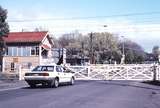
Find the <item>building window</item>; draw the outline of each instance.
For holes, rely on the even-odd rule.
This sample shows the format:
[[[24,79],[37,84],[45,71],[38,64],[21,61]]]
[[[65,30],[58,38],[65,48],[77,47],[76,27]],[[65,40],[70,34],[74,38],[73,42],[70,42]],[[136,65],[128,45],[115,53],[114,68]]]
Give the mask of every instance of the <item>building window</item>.
[[[36,55],[39,55],[39,47],[36,47]]]
[[[12,47],[8,47],[8,55],[11,56],[12,56]]]
[[[7,56],[28,56],[35,55],[39,55],[39,47],[38,46],[34,47],[28,47],[30,46],[24,47],[26,46],[22,46],[18,47],[8,47],[6,53]]]
[[[12,47],[12,54],[13,56],[17,56],[17,47]]]
[[[22,51],[22,48],[20,47],[17,48],[18,52],[18,56],[22,56],[22,52],[21,54]]]
[[[30,47],[24,47],[23,46],[22,51],[23,56],[30,56]]]
[[[39,55],[39,47],[31,47],[31,55]]]
[[[31,55],[35,55],[36,53],[36,48],[35,47],[31,47]]]

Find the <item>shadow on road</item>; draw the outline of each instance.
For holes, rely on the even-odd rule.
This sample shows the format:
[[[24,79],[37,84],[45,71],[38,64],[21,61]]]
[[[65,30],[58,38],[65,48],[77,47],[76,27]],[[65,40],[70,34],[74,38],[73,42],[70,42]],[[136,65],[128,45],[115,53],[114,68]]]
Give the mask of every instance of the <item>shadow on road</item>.
[[[47,86],[37,85],[36,87],[32,88],[28,86],[29,87],[24,87],[20,89],[54,89],[54,87],[52,87],[45,85]],[[63,87],[65,87],[66,85],[66,87],[71,85],[65,84],[60,84],[58,88]]]
[[[145,89],[156,90],[160,90],[160,88],[156,87],[157,88],[151,87],[151,86],[147,84],[143,84],[142,82],[130,82],[132,81],[129,82],[125,81],[127,82],[122,82],[122,84],[120,80],[120,82],[115,81],[117,82],[113,81],[105,81],[105,84],[111,85],[122,86],[134,87],[139,88]]]
[[[60,87],[68,87],[68,86],[78,86],[78,85],[83,85],[84,83],[92,83],[93,81],[90,80],[76,80],[74,85],[69,85],[68,83],[63,83],[63,84],[60,84],[58,88]],[[29,87],[29,85],[27,87],[23,87],[22,89],[48,89],[53,87],[50,87],[46,85],[46,86],[38,85],[37,87],[34,88]],[[54,88],[54,87],[53,88]]]

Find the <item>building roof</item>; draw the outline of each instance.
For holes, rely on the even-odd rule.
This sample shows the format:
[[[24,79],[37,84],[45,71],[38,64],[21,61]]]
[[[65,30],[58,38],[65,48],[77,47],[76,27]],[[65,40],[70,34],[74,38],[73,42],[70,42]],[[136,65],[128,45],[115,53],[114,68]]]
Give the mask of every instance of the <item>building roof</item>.
[[[48,45],[42,44],[42,47],[47,50],[51,49]]]
[[[47,31],[42,31],[40,32],[10,32],[7,37],[4,37],[4,39],[6,42],[7,43],[25,43],[29,42],[30,43],[35,42],[39,43],[44,39],[47,34]]]

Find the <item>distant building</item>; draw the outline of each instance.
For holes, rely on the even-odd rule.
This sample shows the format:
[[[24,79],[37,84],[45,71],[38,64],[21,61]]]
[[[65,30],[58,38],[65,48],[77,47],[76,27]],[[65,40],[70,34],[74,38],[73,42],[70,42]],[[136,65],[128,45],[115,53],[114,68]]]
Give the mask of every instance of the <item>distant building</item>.
[[[13,32],[9,33],[8,37],[5,37],[4,39],[6,43],[7,47],[6,53],[5,54],[3,58],[2,68],[2,72],[9,73],[16,72],[16,71],[21,64],[22,69],[23,68],[28,68],[33,67],[39,64],[42,64],[46,62],[51,62],[52,58],[52,53],[51,49],[53,48],[53,43],[47,31],[41,31],[39,32]]]

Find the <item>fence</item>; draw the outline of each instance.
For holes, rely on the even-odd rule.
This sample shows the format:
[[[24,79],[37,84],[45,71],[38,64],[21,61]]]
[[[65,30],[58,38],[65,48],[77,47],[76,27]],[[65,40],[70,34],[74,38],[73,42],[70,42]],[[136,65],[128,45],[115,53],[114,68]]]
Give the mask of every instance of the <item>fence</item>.
[[[124,65],[100,65],[82,66],[68,66],[68,70],[69,69],[74,72],[76,77],[79,78],[83,79],[102,80],[154,80],[152,79],[159,80],[160,78],[160,73],[159,75],[160,70],[160,66],[159,66],[155,64],[144,64],[130,65],[126,64]]]
[[[140,64],[132,65],[126,64],[124,65],[99,65],[81,66],[66,66],[70,71],[74,72],[76,79],[96,80],[142,80],[140,81],[149,80],[160,80],[160,66],[155,64]],[[26,72],[31,71],[30,69],[26,69],[19,67],[19,79],[22,80],[23,80],[23,77]]]

